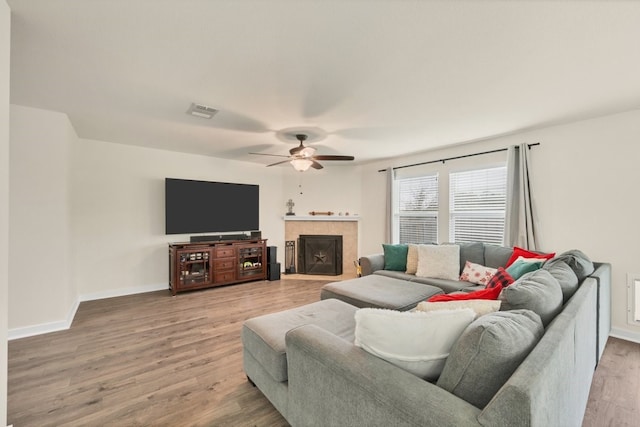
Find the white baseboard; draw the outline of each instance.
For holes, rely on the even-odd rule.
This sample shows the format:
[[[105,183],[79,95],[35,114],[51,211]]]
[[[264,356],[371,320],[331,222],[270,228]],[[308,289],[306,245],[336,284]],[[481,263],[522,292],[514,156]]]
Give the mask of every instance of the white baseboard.
[[[69,311],[66,320],[51,322],[35,325],[17,328],[8,330],[8,341],[22,338],[69,329],[81,302],[122,296],[168,289],[168,284],[161,284],[119,289],[80,295]]]
[[[613,337],[637,343],[640,343],[640,332],[635,332],[617,328],[612,328],[612,329],[609,335]]]
[[[78,299],[82,302],[109,298],[122,296],[143,293],[156,291],[163,290],[168,290],[168,286],[165,282],[164,284],[148,285],[129,288],[123,288],[112,290],[97,292],[89,294],[80,295]]]

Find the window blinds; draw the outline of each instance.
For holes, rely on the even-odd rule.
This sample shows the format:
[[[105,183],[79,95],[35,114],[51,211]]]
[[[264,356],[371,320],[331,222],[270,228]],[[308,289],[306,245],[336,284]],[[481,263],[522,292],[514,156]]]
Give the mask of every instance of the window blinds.
[[[436,242],[438,237],[437,231],[438,203],[438,174],[400,179],[398,181],[398,203],[397,216],[399,228],[399,243],[419,243]]]
[[[506,200],[506,167],[491,168],[450,173],[450,240],[454,242],[460,242],[479,241],[501,245],[503,241]]]

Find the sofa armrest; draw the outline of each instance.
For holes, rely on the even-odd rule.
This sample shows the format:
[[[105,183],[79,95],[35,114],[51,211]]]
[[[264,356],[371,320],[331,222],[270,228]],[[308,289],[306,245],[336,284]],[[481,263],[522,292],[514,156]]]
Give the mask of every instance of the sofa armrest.
[[[361,268],[361,272],[362,276],[369,275],[378,270],[383,270],[385,264],[384,253],[360,257],[359,261]]]
[[[314,325],[304,325],[288,332],[286,336],[289,387],[288,420],[292,425],[299,426],[321,425],[326,426],[478,426],[479,409],[443,389],[366,352],[360,348]]]
[[[598,304],[597,313],[598,317],[597,342],[597,360],[599,361],[602,356],[607,340],[611,330],[611,263],[594,262],[595,270],[591,275],[597,281],[598,291]]]

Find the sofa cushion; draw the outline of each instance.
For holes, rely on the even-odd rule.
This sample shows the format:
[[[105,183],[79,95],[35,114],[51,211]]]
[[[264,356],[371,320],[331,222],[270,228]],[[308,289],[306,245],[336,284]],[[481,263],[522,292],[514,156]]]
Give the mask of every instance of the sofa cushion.
[[[384,269],[394,271],[406,271],[406,266],[408,247],[406,244],[391,245],[389,244],[382,244],[384,253],[385,263]]]
[[[548,263],[565,262],[574,272],[580,282],[586,277],[593,273],[595,269],[593,263],[583,252],[574,249],[567,251],[548,261]]]
[[[401,280],[410,281],[414,278],[415,278],[415,275],[411,275],[404,272],[399,271],[383,270],[377,270],[372,274]]]
[[[460,249],[460,272],[462,272],[464,268],[467,261],[474,263],[474,264],[485,265],[484,247],[484,243],[480,242],[466,242],[458,244]]]
[[[484,408],[494,395],[505,383],[537,343],[544,333],[542,323],[538,315],[528,310],[515,310],[515,311],[491,313],[479,318],[469,325],[454,345],[438,380],[437,385],[479,408]]]
[[[474,263],[470,261],[466,261],[465,265],[460,276],[460,280],[469,282],[475,284],[484,285],[486,286],[492,277],[498,270],[493,268],[483,266],[483,265]]]
[[[425,379],[434,379],[439,376],[451,348],[460,335],[475,317],[474,311],[468,308],[462,309],[425,312],[418,311],[410,312],[399,312],[394,310],[366,309],[358,310],[355,315],[356,326],[355,331],[355,345],[397,366]]]
[[[505,267],[508,267],[516,261],[519,257],[530,258],[538,258],[544,260],[552,259],[555,255],[555,253],[544,254],[527,250],[516,246],[513,248],[513,252],[506,264]]]
[[[285,336],[288,331],[301,325],[312,324],[320,327],[348,341],[352,341],[354,337],[355,323],[354,316],[357,308],[344,302],[334,299],[330,299],[313,303],[292,309],[256,317],[245,321],[241,332],[244,350],[250,353],[270,375],[275,381],[282,382],[288,380],[285,341]]]
[[[572,268],[563,261],[558,261],[551,263],[545,263],[543,269],[547,270],[559,282],[563,296],[563,303],[566,303],[576,291],[579,285],[579,280]]]
[[[323,286],[320,295],[321,299],[336,298],[360,308],[368,307],[393,309],[402,311],[412,309],[421,301],[425,300],[434,295],[442,293],[441,289],[433,286],[405,281],[380,275],[376,274],[343,281],[330,283]]]
[[[540,269],[526,274],[504,289],[501,293],[499,298],[502,302],[501,310],[528,309],[538,314],[546,327],[561,310],[563,302],[562,292],[558,281],[546,270]]]
[[[455,280],[459,279],[459,265],[460,247],[457,245],[450,245],[419,245],[418,250],[419,258],[416,276],[442,279]]]
[[[500,309],[501,301],[497,300],[471,299],[473,300],[459,300],[434,302],[424,301],[417,305],[416,310],[425,312],[441,310],[447,310],[465,308],[470,308],[475,312],[476,318],[483,315],[498,311]]]
[[[485,254],[484,252],[485,261],[483,265],[494,268],[504,267],[511,256],[513,252],[512,248],[505,247],[494,245],[485,244],[484,246]]]
[[[498,285],[502,286],[503,288],[508,286],[515,282],[515,280],[503,267],[499,267],[486,286],[487,289],[495,287]]]
[[[430,278],[415,276],[411,276],[410,281],[413,283],[418,283],[437,287],[441,289],[446,293],[462,290],[474,285],[470,283],[466,282],[462,282],[458,280],[441,279],[435,278]]]

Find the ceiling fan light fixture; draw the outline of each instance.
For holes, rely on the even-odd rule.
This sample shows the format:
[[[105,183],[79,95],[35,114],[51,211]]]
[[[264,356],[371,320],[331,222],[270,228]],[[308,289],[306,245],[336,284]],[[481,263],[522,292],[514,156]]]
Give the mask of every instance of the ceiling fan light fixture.
[[[316,149],[312,147],[305,147],[297,153],[299,155],[305,158],[310,158],[314,156],[316,151]]]
[[[290,161],[291,165],[293,166],[295,170],[302,172],[303,172],[309,169],[313,163],[313,161],[308,159],[302,158],[298,158]]]

